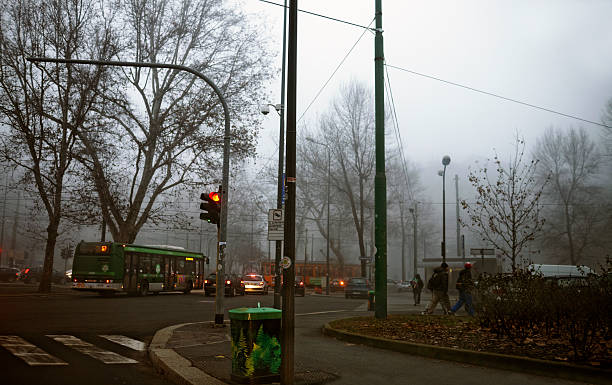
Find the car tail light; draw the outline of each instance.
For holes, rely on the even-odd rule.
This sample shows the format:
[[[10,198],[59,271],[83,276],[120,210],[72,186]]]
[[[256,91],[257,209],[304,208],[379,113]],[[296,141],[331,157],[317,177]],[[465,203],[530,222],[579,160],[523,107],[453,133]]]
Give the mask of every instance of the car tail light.
[[[262,281],[258,283],[260,284],[258,285],[263,286],[264,284],[264,282]]]
[[[231,285],[231,281],[230,280],[226,280],[226,284],[229,285]]]
[[[205,279],[204,282],[205,284],[209,283],[207,279]]]
[[[241,285],[244,285],[244,281],[242,279],[240,282]]]
[[[73,282],[77,282],[77,278],[75,278],[74,277]]]
[[[340,281],[340,286],[344,286],[345,284],[345,282],[344,281]]]
[[[304,286],[304,282],[299,282],[299,286]]]
[[[28,273],[30,270],[31,269],[27,268],[24,273],[27,274],[28,274]]]
[[[108,278],[105,282],[108,284],[111,282]]]

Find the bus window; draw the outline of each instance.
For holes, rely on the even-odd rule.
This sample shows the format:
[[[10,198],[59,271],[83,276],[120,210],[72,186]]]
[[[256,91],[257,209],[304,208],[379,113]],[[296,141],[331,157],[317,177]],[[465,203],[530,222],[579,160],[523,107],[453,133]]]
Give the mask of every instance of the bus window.
[[[163,259],[158,255],[152,255],[151,257],[152,273],[159,274],[161,274],[162,270],[161,265],[162,267],[162,263],[161,259]]]
[[[178,261],[178,268],[177,270],[178,274],[185,274],[185,261],[183,258],[179,258]]]
[[[147,274],[151,273],[151,256],[147,254],[142,254],[140,262],[140,266],[142,273]]]

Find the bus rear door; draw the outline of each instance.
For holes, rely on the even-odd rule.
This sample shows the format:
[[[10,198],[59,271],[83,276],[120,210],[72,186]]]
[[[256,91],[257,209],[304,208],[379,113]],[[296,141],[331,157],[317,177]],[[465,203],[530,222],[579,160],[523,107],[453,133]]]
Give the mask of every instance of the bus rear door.
[[[131,253],[126,253],[125,257],[124,280],[124,290],[130,293],[137,292],[138,276],[138,255]]]

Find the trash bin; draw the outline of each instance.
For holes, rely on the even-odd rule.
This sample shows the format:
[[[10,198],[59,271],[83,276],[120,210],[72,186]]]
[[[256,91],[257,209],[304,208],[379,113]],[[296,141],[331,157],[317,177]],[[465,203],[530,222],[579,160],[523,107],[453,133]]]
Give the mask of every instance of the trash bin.
[[[374,311],[375,309],[375,291],[370,290],[368,293],[368,311]]]
[[[281,317],[282,311],[274,308],[259,307],[255,308],[240,308],[229,310],[229,316],[231,324],[231,343],[232,365],[231,380],[241,383],[267,383],[280,381],[281,352],[280,337]]]

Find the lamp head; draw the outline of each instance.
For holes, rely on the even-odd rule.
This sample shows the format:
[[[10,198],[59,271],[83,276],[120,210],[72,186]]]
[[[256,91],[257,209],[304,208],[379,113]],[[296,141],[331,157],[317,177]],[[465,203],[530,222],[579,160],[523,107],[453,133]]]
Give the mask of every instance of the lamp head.
[[[450,164],[450,160],[451,162],[450,156],[446,155],[442,158],[442,163],[444,166],[448,166],[446,165]]]

